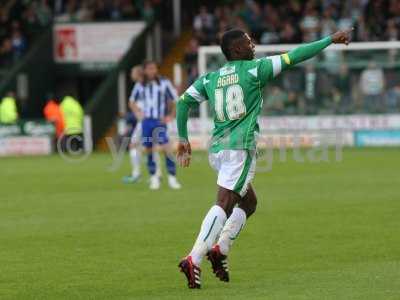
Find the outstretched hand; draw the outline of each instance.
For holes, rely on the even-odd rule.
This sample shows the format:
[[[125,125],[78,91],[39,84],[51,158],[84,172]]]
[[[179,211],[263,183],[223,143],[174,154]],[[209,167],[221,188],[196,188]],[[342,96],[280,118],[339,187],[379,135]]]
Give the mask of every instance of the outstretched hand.
[[[333,43],[344,44],[348,45],[349,44],[351,40],[351,36],[354,29],[355,28],[350,28],[350,29],[338,31],[331,36],[332,40]]]
[[[181,141],[178,143],[177,154],[177,160],[180,166],[183,167],[188,167],[190,163],[191,157],[191,146],[189,142],[187,141]]]

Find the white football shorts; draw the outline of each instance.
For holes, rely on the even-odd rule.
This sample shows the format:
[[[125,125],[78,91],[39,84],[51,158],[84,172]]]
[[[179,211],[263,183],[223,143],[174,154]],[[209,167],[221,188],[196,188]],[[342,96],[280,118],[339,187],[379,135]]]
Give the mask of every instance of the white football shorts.
[[[249,186],[255,175],[256,163],[256,151],[244,150],[222,150],[218,152],[209,154],[209,162],[212,168],[216,170],[218,175],[217,184],[222,187],[237,193],[242,197],[246,194]]]

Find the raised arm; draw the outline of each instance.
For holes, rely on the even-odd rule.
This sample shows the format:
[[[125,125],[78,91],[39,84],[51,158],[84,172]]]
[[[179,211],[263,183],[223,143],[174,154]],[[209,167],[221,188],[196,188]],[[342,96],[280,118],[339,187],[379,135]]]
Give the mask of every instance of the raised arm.
[[[332,43],[341,43],[347,45],[350,41],[351,33],[353,29],[353,28],[343,31],[339,31],[332,35],[317,41],[302,45],[286,53],[262,58],[257,60],[259,64],[258,66],[259,78],[261,86],[265,86],[267,82],[272,80],[283,71],[297,64],[313,57],[318,54]]]
[[[348,45],[350,41],[351,35],[353,28],[343,31],[339,31],[332,35],[317,41],[302,45],[282,55],[281,54],[282,64],[282,69],[292,66],[309,59],[317,55],[332,43],[339,43]]]
[[[332,43],[332,38],[329,36],[320,40],[310,43],[302,45],[282,55],[283,62],[282,64],[283,68],[292,66],[309,59],[315,56]]]

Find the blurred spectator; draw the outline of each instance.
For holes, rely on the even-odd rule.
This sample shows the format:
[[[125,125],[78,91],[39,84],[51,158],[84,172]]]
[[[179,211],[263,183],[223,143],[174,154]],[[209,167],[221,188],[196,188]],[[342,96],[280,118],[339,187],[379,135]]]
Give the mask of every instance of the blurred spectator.
[[[95,1],[94,12],[94,19],[97,20],[102,21],[110,19],[110,14],[105,2],[105,0],[97,0]]]
[[[385,36],[387,40],[395,41],[399,39],[399,31],[398,27],[400,24],[396,24],[396,20],[393,18],[394,19],[389,19],[387,22],[387,27],[386,31]]]
[[[321,36],[327,36],[337,31],[337,26],[334,17],[334,6],[330,5],[323,13],[323,16],[321,22]]]
[[[363,95],[364,107],[367,112],[382,112],[383,105],[382,96],[383,91],[385,83],[385,79],[384,77],[383,70],[378,67],[374,61],[368,64],[368,68],[362,71],[360,78],[360,88]]]
[[[62,147],[64,149],[71,149],[74,151],[76,151],[83,148],[83,120],[84,114],[83,109],[79,102],[75,98],[71,96],[65,96],[60,104],[60,108],[63,116],[65,127],[65,135],[63,136]]]
[[[202,6],[192,25],[199,45],[218,43],[223,32],[234,27],[238,27],[247,31],[256,42],[263,44],[300,43],[312,41],[331,34],[338,30],[354,27],[353,41],[371,41],[398,40],[400,36],[400,0],[307,0],[303,1],[289,0],[285,2],[273,1],[234,0],[224,2],[214,8]],[[315,70],[311,71],[292,69],[281,79],[283,91],[287,92],[284,108],[284,113],[321,113],[324,107],[330,111],[341,113],[349,113],[356,107],[351,101],[351,78],[350,69],[363,61],[368,61],[368,58],[357,57],[338,51],[326,51],[319,58],[315,59]],[[363,92],[366,110],[370,107],[374,111],[382,111],[383,100],[376,95],[382,95],[385,81],[383,70],[376,67],[374,70],[368,69],[362,72],[363,76],[360,80],[360,87]],[[186,51],[185,61],[189,85],[197,75],[197,67],[196,50],[190,51]],[[391,50],[384,58],[389,68],[397,68],[399,56],[397,50]],[[282,106],[281,100],[275,101],[274,97],[280,93],[279,89],[274,88],[270,96],[269,111],[279,111]],[[396,107],[397,91],[395,83],[388,88],[391,107]],[[211,70],[219,67],[223,62],[216,56],[210,56],[207,65]],[[354,65],[349,66],[341,64],[352,61]],[[192,40],[188,48],[197,43]]]
[[[314,1],[307,1],[303,17],[300,23],[300,25],[302,32],[303,37],[303,41],[308,42],[316,40],[318,37],[318,33],[320,26],[318,13],[314,5]]]
[[[0,66],[6,67],[12,64],[13,62],[13,48],[11,39],[7,38],[3,40],[0,46]]]
[[[388,90],[385,100],[386,100],[385,107],[387,112],[391,113],[396,112],[400,109],[400,83],[399,83],[392,88]]]
[[[23,53],[24,54],[27,47],[26,39],[25,38],[22,34],[20,30],[17,29],[13,31],[11,39],[12,49],[14,55],[14,60],[16,60],[22,57]]]
[[[268,94],[266,98],[265,106],[264,107],[268,113],[276,115],[283,114],[285,110],[285,105],[287,104],[288,100],[288,96],[286,92],[279,87],[277,86],[273,86]]]
[[[336,27],[340,30],[345,30],[349,28],[352,28],[354,23],[353,19],[351,15],[351,12],[346,10],[343,10],[343,12],[341,15],[341,16],[338,21],[338,26]]]
[[[156,6],[160,4],[160,1],[156,0],[134,0],[136,1],[128,0],[84,0],[80,1],[74,0],[60,0],[55,2],[55,19],[59,22],[82,21],[101,21],[116,20],[139,19],[147,21],[153,21],[155,14]]]
[[[2,0],[0,3],[0,68],[9,66],[24,55],[35,37],[48,27],[54,20],[60,22],[74,22],[118,20],[133,19],[142,19],[149,21],[154,18],[156,6],[160,4],[160,0],[80,0],[15,0]]]
[[[229,1],[217,6],[212,13],[207,6],[201,6],[199,12],[194,18],[193,27],[200,44],[218,43],[218,37],[224,31],[234,27],[245,28],[258,43],[266,44],[271,43],[295,43],[311,41],[330,34],[339,29],[346,29],[356,25],[354,40],[359,41],[397,39],[399,34],[398,29],[400,25],[400,1],[396,0],[348,0],[344,1],[334,0],[308,0],[304,1],[290,0],[284,3],[268,1],[263,2],[251,0],[239,1]]]
[[[278,12],[275,7],[270,4],[266,4],[264,8],[264,18],[265,16],[264,30],[262,34],[261,33],[260,42],[262,44],[266,44],[277,43],[279,40],[279,36],[278,32],[280,21]]]
[[[242,10],[241,16],[243,20],[247,25],[249,30],[253,35],[257,40],[259,38],[261,34],[263,21],[263,17],[261,7],[256,1],[252,0],[248,0],[247,2],[247,6]]]
[[[198,48],[198,41],[194,38],[192,39],[191,39],[187,48],[185,52],[184,61],[186,71],[188,75],[188,78],[189,84],[193,83],[194,81],[197,77],[198,72],[197,68]]]
[[[304,105],[300,100],[300,99],[296,93],[292,91],[288,91],[287,97],[287,101],[285,104],[285,113],[288,114],[295,114],[299,113],[300,106],[302,105],[305,106]],[[304,107],[303,109],[304,112]]]
[[[304,111],[305,107],[304,99],[302,98],[301,94],[304,89],[305,84],[305,80],[304,75],[302,71],[297,69],[293,69],[284,76],[282,76],[282,88],[288,92],[287,112],[291,114],[299,112],[299,110]]]
[[[350,112],[351,108],[351,80],[349,70],[347,65],[343,63],[340,66],[339,74],[335,77],[332,95],[333,108],[335,113],[346,113]]]
[[[383,40],[385,36],[384,33],[387,15],[387,7],[385,4],[386,1],[380,0],[375,0],[373,1],[369,1],[365,8],[366,23],[368,32],[368,39],[374,41]]]
[[[82,1],[80,4],[80,5],[75,14],[77,20],[83,22],[93,20],[93,10],[90,9],[90,6],[88,1]]]
[[[36,14],[39,22],[41,26],[45,26],[51,23],[52,21],[53,14],[48,2],[48,0],[40,0],[36,8]]]
[[[23,26],[28,34],[33,35],[39,32],[43,28],[41,25],[36,12],[37,7],[37,3],[35,2],[31,2],[31,3],[27,5],[27,7],[23,13],[22,12],[22,17],[21,21],[23,22]]]
[[[149,21],[153,20],[155,12],[153,7],[151,1],[147,0],[145,1],[144,2],[143,7],[140,7],[140,12],[142,17],[145,21]]]
[[[58,101],[55,99],[52,99],[48,100],[43,110],[43,116],[44,114],[46,120],[50,122],[54,123],[56,130],[56,138],[58,138],[62,136],[64,131],[64,119]]]
[[[280,33],[280,42],[283,43],[289,43],[287,44],[294,43],[298,43],[300,40],[300,38],[296,30],[290,22],[285,22],[282,30]]]
[[[203,6],[200,9],[199,14],[195,16],[193,23],[193,29],[194,27],[196,37],[199,39],[202,44],[208,44],[214,41],[215,40],[214,36],[215,34],[214,29],[215,29],[213,16],[207,11],[207,7]]]
[[[18,120],[18,116],[17,105],[14,92],[9,92],[6,97],[3,98],[0,105],[0,123],[7,124],[15,124]]]
[[[122,18],[122,10],[121,5],[119,0],[113,0],[110,6],[110,19],[113,20],[121,20]]]

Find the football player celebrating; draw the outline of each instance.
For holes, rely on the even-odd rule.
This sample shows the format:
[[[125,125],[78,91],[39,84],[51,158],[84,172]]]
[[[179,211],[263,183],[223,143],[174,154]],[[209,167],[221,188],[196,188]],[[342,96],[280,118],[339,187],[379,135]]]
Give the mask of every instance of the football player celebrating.
[[[347,45],[350,41],[351,30],[341,31],[317,41],[302,45],[284,54],[255,59],[255,46],[248,34],[239,29],[225,32],[221,40],[221,49],[227,60],[226,64],[216,71],[204,75],[194,82],[181,97],[177,105],[177,120],[179,139],[177,158],[180,165],[186,168],[190,163],[191,148],[188,138],[187,125],[189,109],[206,100],[214,113],[214,128],[212,134],[209,159],[211,165],[216,171],[218,175],[217,183],[218,187],[217,202],[206,215],[203,221],[196,241],[188,256],[183,259],[179,265],[182,272],[186,275],[189,288],[201,288],[201,275],[200,264],[205,255],[211,263],[213,271],[221,281],[229,281],[227,257],[232,245],[245,225],[246,221],[256,210],[257,200],[255,192],[251,182],[255,174],[256,160],[256,138],[259,128],[257,120],[262,108],[263,98],[262,88],[282,72],[299,63],[315,56],[332,43],[341,43]]]

